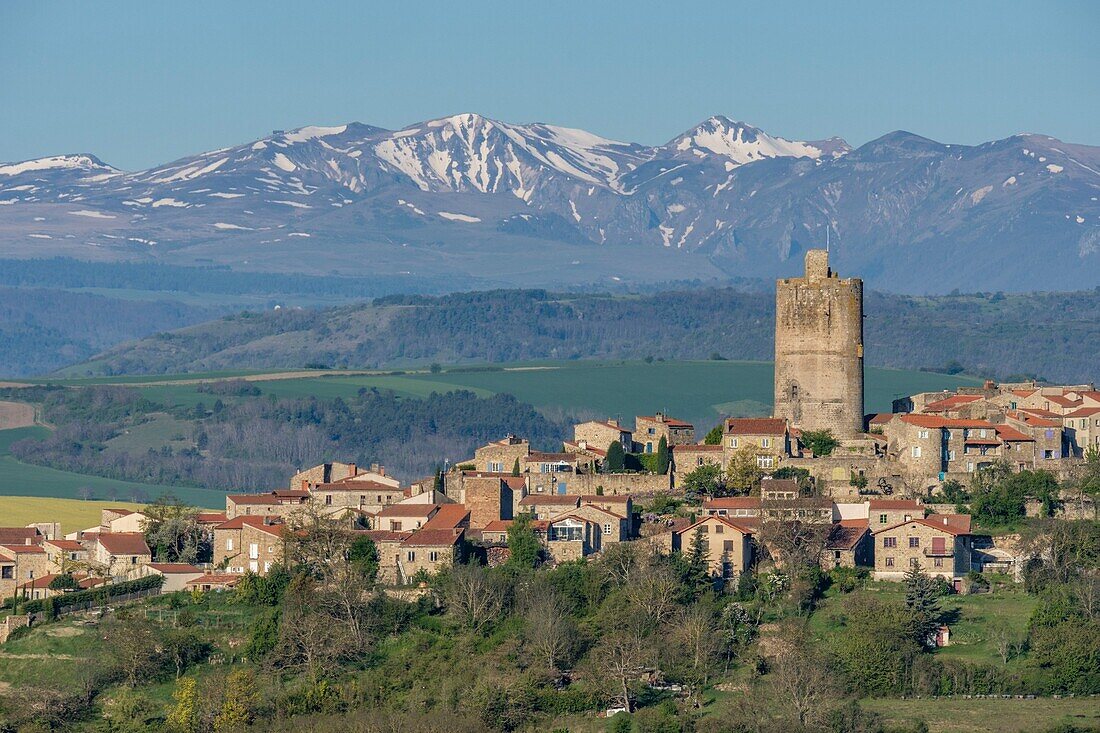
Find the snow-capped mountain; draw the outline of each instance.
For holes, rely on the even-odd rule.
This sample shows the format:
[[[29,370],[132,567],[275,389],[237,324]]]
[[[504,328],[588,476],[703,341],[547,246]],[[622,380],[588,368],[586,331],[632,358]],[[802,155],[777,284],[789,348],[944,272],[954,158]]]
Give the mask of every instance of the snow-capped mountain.
[[[1100,277],[1100,148],[1067,144],[1045,136],[1023,135],[977,146],[945,145],[904,132],[892,133],[853,150],[841,138],[804,142],[776,137],[750,125],[716,115],[659,147],[619,142],[579,130],[544,124],[512,124],[464,113],[392,131],[359,123],[281,131],[243,145],[215,150],[143,171],[122,172],[85,153],[0,165],[0,256],[141,257],[177,262],[210,262],[245,268],[477,276],[484,282],[549,286],[573,282],[782,275],[797,271],[801,251],[824,242],[827,227],[841,270],[863,274],[875,287],[911,291],[1092,287]]]

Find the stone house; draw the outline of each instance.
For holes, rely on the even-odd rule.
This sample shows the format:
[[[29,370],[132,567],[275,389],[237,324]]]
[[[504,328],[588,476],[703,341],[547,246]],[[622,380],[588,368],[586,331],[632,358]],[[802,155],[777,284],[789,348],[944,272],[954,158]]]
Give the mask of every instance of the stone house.
[[[580,504],[580,497],[575,495],[545,494],[530,494],[519,501],[519,511],[530,514],[534,519],[547,520],[577,508]]]
[[[792,456],[791,434],[786,420],[775,418],[729,418],[724,422],[723,446],[726,450],[723,466],[732,454],[746,446],[752,446],[758,450],[757,463],[760,468],[769,471],[779,468],[783,458]]]
[[[233,589],[240,581],[243,574],[237,573],[222,573],[208,572],[199,577],[187,581],[185,585],[186,590],[190,591],[196,589],[202,592],[218,592]]]
[[[607,454],[606,446],[602,448],[583,440],[578,442],[568,441],[563,441],[563,447],[565,451],[576,456],[578,470],[590,473],[595,473],[606,458]]]
[[[311,468],[300,471],[291,477],[289,483],[290,488],[332,483],[358,474],[358,466],[354,463],[348,463],[333,462],[320,464]]]
[[[473,463],[475,470],[491,473],[511,473],[518,462],[521,472],[524,464],[524,459],[531,453],[529,441],[510,435],[501,440],[493,442],[476,449]]]
[[[692,424],[666,416],[659,411],[653,416],[637,416],[635,420],[635,429],[632,436],[634,452],[647,453],[656,453],[661,437],[665,438],[666,444],[669,448],[675,445],[691,444],[695,442],[694,428]]]
[[[358,512],[377,514],[385,507],[400,502],[406,498],[406,494],[397,481],[385,482],[354,476],[336,482],[314,485],[310,491],[311,501],[318,510],[324,513],[329,513],[344,509],[352,509]]]
[[[723,467],[726,461],[724,445],[684,444],[671,447],[671,464],[672,484],[673,488],[681,488],[685,476],[701,466],[709,464]]]
[[[514,520],[494,520],[485,526],[481,531],[480,537],[483,543],[491,545],[496,545],[507,544],[508,532]]]
[[[143,575],[161,575],[166,579],[161,587],[161,593],[167,593],[187,590],[187,582],[205,575],[204,570],[194,565],[183,563],[151,563],[143,567]]]
[[[925,518],[914,518],[873,532],[875,580],[901,580],[910,567],[919,567],[929,575],[941,577],[957,584],[971,569],[971,557],[973,540],[968,523],[950,515],[930,515]]]
[[[1065,414],[1062,418],[1065,440],[1069,450],[1067,454],[1078,457],[1082,457],[1087,449],[1100,450],[1100,406],[1093,407],[1082,407]]]
[[[633,436],[631,431],[614,419],[609,419],[604,421],[589,421],[574,425],[574,444],[584,443],[590,447],[598,449],[605,453],[612,443],[619,442],[628,453],[633,450]]]
[[[606,495],[589,494],[580,496],[580,506],[591,505],[596,506],[620,515],[628,519],[633,518],[633,497],[629,495]]]
[[[51,565],[46,552],[39,544],[33,544],[28,537],[22,544],[0,544],[0,598],[11,598],[18,585],[50,573]]]
[[[479,471],[458,471],[447,475],[446,486],[446,495],[455,502],[466,506],[471,512],[471,527],[479,529],[495,519],[511,519],[517,503],[526,493],[526,476],[513,476],[509,473],[491,473]]]
[[[566,510],[565,515],[586,519],[597,523],[601,529],[601,546],[626,541],[631,538],[631,521],[628,516],[624,516],[604,507],[591,504],[582,504],[577,508]]]
[[[401,541],[397,571],[398,583],[407,583],[421,571],[429,574],[434,574],[445,568],[463,561],[462,550],[463,529],[433,529],[425,528],[414,532]]]
[[[302,511],[310,501],[310,492],[303,490],[274,490],[269,492],[257,494],[226,494],[226,517],[231,520],[239,516],[280,516],[285,517],[295,512]]]
[[[71,591],[50,589],[50,585],[60,574],[50,573],[27,581],[18,586],[16,590],[17,595],[25,599],[34,600],[48,598],[66,593]],[[73,576],[80,590],[85,590],[109,583],[106,578],[94,577],[78,573]]]
[[[213,563],[215,567],[221,567],[232,573],[243,573],[247,570],[259,574],[265,574],[272,565],[283,562],[284,555],[284,531],[286,526],[282,517],[275,515],[263,516],[238,516],[214,527]]]
[[[146,515],[140,512],[118,508],[101,509],[100,532],[129,533],[143,532],[145,522],[149,521]]]
[[[759,518],[761,513],[761,498],[754,496],[738,496],[734,497],[720,497],[704,500],[702,504],[702,513],[708,516],[716,516],[730,518],[736,520],[748,518]]]
[[[707,516],[681,529],[673,531],[673,548],[686,555],[690,554],[696,537],[702,542],[703,553],[707,560],[710,571],[713,576],[725,579],[736,579],[750,567],[753,555],[752,539],[755,530],[725,517],[717,516]]]
[[[140,576],[142,566],[152,562],[152,553],[142,533],[136,532],[114,533],[99,533],[90,549],[90,561],[105,575],[116,579],[132,579]]]
[[[41,546],[46,552],[52,571],[58,573],[67,572],[74,568],[83,568],[87,566],[89,558],[88,549],[79,541],[64,539],[45,540]]]
[[[825,545],[821,565],[824,570],[842,567],[873,567],[873,541],[866,518],[865,519],[841,520],[833,524]]]
[[[925,515],[925,508],[919,501],[912,499],[871,499],[866,502],[867,511],[866,515],[872,531],[899,524],[914,519],[922,519]]]
[[[394,504],[383,508],[378,514],[373,522],[374,528],[396,532],[409,532],[422,528],[439,510],[439,505],[429,504]]]
[[[565,562],[583,558],[601,551],[603,547],[603,531],[601,523],[573,513],[567,513],[548,521],[545,537],[545,546],[550,556],[557,562]]]
[[[1033,438],[1034,463],[1049,460],[1054,460],[1073,454],[1072,446],[1066,434],[1062,417],[1055,413],[1035,410],[1019,410],[1006,412],[1006,424]]]

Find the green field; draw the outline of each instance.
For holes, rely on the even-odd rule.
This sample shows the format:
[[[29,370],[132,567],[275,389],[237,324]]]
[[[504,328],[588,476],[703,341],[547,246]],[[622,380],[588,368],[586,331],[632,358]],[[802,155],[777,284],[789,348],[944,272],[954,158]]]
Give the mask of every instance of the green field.
[[[385,389],[413,398],[456,389],[469,389],[482,396],[506,392],[539,408],[587,416],[618,416],[629,421],[636,415],[660,411],[709,427],[725,415],[752,416],[769,414],[773,395],[773,370],[770,362],[706,361],[652,362],[627,361],[607,362],[550,362],[483,371],[455,369],[436,374],[418,372],[396,375],[364,375],[340,376],[338,372],[310,378],[260,381],[256,384],[265,392],[282,397],[350,397],[363,388]],[[972,378],[924,372],[870,368],[866,374],[866,411],[874,412],[890,411],[892,399],[913,393],[979,384]],[[143,386],[146,397],[171,406],[213,402],[214,396],[197,392],[194,384]]]
[[[65,534],[93,526],[100,522],[102,509],[111,508],[140,509],[142,505],[126,502],[88,501],[73,499],[15,496],[0,496],[0,524],[7,526],[23,526],[38,522],[60,522],[61,532]]]
[[[182,501],[201,507],[223,508],[225,492],[196,488],[172,487],[115,480],[22,463],[10,455],[9,448],[13,442],[29,437],[43,437],[48,429],[41,427],[28,427],[0,431],[0,496],[81,498],[81,490],[86,487],[91,490],[92,498],[111,501],[126,501],[138,496],[149,500],[165,494],[173,494]]]
[[[901,724],[914,720],[924,719],[931,733],[970,733],[980,731],[994,733],[1026,733],[1051,730],[1060,725],[1073,725],[1086,729],[1094,729],[1100,725],[1100,701],[1092,698],[980,699],[965,699],[953,698],[899,699],[864,699],[860,704],[864,707],[880,714],[890,723]]]

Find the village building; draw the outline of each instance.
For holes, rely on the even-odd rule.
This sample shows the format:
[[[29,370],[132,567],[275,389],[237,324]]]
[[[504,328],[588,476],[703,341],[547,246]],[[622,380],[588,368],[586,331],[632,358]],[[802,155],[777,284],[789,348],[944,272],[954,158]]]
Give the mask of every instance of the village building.
[[[54,539],[42,542],[41,546],[45,551],[52,571],[59,573],[68,572],[73,569],[83,569],[87,567],[89,556],[87,547],[79,541],[63,539]]]
[[[18,585],[50,573],[51,565],[46,552],[39,544],[33,544],[31,537],[25,537],[22,543],[0,544],[0,598],[11,598]],[[41,536],[36,533],[34,540]]]
[[[294,513],[303,511],[309,503],[311,496],[307,490],[274,490],[269,492],[258,494],[226,494],[226,517],[230,520],[240,516],[277,516],[286,517]]]
[[[398,583],[409,583],[414,577],[421,573],[433,575],[446,568],[464,560],[462,551],[463,529],[434,529],[424,528],[412,533],[401,541],[397,571]]]
[[[634,439],[631,431],[614,419],[610,419],[603,421],[588,421],[574,426],[574,444],[582,443],[591,448],[599,449],[605,453],[612,443],[618,442],[626,452],[632,452]]]
[[[917,567],[929,575],[940,577],[957,584],[972,569],[971,556],[973,539],[970,533],[969,518],[962,515],[934,515],[922,518],[915,518],[877,530],[873,533],[875,580],[901,580],[910,568]]]
[[[837,568],[873,567],[874,550],[872,537],[867,519],[851,519],[839,521],[833,524],[826,542],[821,563],[823,569]]]
[[[133,579],[140,576],[142,566],[152,562],[152,552],[145,540],[144,534],[137,532],[108,532],[98,534],[90,550],[90,560],[103,575],[119,580]]]
[[[215,567],[224,568],[231,573],[243,573],[247,571],[265,575],[272,565],[283,562],[284,556],[284,533],[286,526],[282,517],[276,515],[260,516],[251,515],[234,517],[219,525],[214,529],[213,562]]]
[[[752,565],[754,529],[722,516],[706,516],[687,526],[673,532],[673,549],[688,555],[693,551],[693,543],[700,542],[703,555],[713,576],[724,579],[736,579]]]
[[[202,577],[205,573],[203,569],[194,565],[185,563],[149,563],[143,567],[143,575],[162,575],[165,579],[161,589],[161,593],[168,593],[187,590],[187,583],[194,579]]]
[[[634,452],[645,453],[653,453],[657,451],[661,438],[664,438],[668,447],[679,445],[691,444],[695,442],[694,426],[690,423],[672,418],[665,415],[661,412],[657,412],[654,416],[637,416],[635,420],[635,429],[632,436]]]
[[[531,452],[529,441],[510,434],[501,440],[492,442],[475,450],[473,465],[474,470],[483,471],[489,473],[512,473],[517,467],[522,471],[524,460]]]
[[[550,557],[557,562],[565,562],[580,559],[599,552],[603,549],[603,530],[600,522],[575,513],[567,513],[548,521],[545,537],[545,546]]]
[[[409,532],[422,528],[439,510],[439,505],[429,504],[396,504],[385,507],[374,519],[374,528],[398,532]]]
[[[1069,454],[1076,457],[1083,457],[1088,449],[1100,451],[1100,406],[1080,407],[1063,415],[1062,420],[1065,438]]]
[[[759,468],[769,471],[779,468],[783,458],[792,455],[791,435],[787,421],[779,418],[729,418],[724,422],[723,441],[727,459],[734,453],[746,447],[752,447],[757,453],[757,464]],[[729,461],[724,459],[723,465]]]
[[[531,494],[519,500],[519,509],[521,513],[530,514],[534,519],[545,520],[579,507],[581,497],[574,495],[542,494]]]
[[[243,574],[237,573],[223,573],[211,572],[192,579],[185,583],[186,590],[198,590],[202,592],[217,592],[234,589],[241,579]]]
[[[19,585],[16,590],[16,595],[22,598],[30,600],[37,600],[62,595],[73,590],[87,590],[109,583],[108,578],[90,576],[80,573],[73,574],[73,578],[77,583],[78,589],[53,589],[49,586],[62,574],[56,573],[49,573],[25,582]]]

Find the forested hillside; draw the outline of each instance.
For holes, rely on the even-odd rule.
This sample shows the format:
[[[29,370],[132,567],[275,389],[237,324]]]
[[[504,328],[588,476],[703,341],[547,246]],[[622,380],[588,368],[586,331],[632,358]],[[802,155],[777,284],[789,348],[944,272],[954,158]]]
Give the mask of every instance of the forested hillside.
[[[310,362],[339,367],[373,367],[441,362],[503,362],[534,359],[629,358],[701,359],[715,357],[768,360],[773,354],[774,295],[725,287],[633,296],[562,295],[540,290],[473,292],[436,297],[391,296],[374,300],[371,304],[289,312],[237,315],[116,347],[91,362],[68,370],[72,374],[164,373],[250,367],[299,367]],[[1059,381],[1096,380],[1095,344],[1100,343],[1100,290],[1070,293],[986,294],[915,297],[870,292],[866,297],[865,341],[868,364],[901,368],[962,369],[973,375],[1003,378],[1027,374]]]

